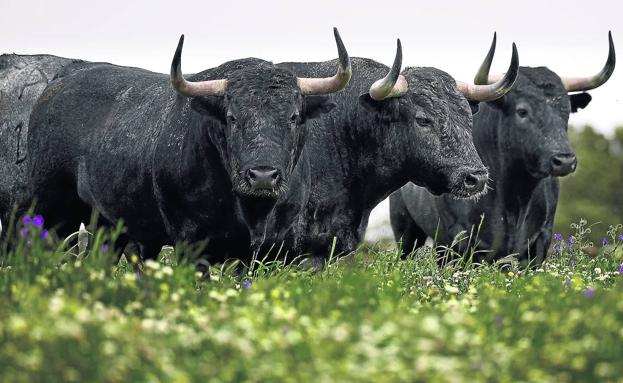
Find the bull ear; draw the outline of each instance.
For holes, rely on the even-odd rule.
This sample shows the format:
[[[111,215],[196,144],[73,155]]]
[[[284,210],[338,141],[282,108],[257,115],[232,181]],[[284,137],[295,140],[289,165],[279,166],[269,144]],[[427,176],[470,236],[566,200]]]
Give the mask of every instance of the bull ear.
[[[224,104],[224,98],[220,96],[205,96],[201,97],[193,97],[191,101],[191,108],[197,112],[207,116],[223,124],[226,124],[226,112]]]
[[[375,100],[370,97],[369,93],[365,93],[359,96],[359,104],[363,106],[366,110],[373,113],[377,113],[384,118],[394,121],[398,118],[399,113],[398,106],[398,102],[396,98],[390,98],[383,100],[379,101]]]
[[[303,103],[303,120],[313,119],[321,115],[329,112],[338,105],[334,102],[327,96],[314,95],[304,96]]]
[[[574,113],[578,111],[578,109],[583,109],[589,104],[592,99],[592,98],[589,93],[583,92],[584,93],[572,94],[569,96],[570,100],[571,108],[572,112]]]
[[[469,103],[472,114],[473,115],[475,115],[479,110],[479,104],[481,103],[474,101],[468,101]]]

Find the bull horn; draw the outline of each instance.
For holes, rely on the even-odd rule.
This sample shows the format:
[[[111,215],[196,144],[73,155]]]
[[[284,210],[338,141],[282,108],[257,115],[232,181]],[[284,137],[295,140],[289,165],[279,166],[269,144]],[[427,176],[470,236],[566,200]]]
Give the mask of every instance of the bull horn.
[[[604,84],[611,76],[615,68],[616,61],[615,50],[611,32],[610,30],[608,34],[609,42],[609,52],[607,60],[604,66],[599,73],[591,77],[570,78],[564,77],[561,79],[565,88],[568,92],[587,91],[598,87]]]
[[[202,96],[223,96],[225,92],[227,81],[226,79],[211,80],[195,82],[190,82],[184,79],[181,68],[181,57],[184,40],[184,35],[181,35],[171,66],[171,71],[170,75],[172,84],[177,93],[187,97]]]
[[[494,34],[493,39],[489,50],[476,75],[474,79],[474,85],[485,85],[490,84],[489,79],[490,79],[489,74],[490,69],[494,56],[496,48],[497,38],[497,34],[495,31]]]
[[[408,83],[405,77],[400,74],[402,63],[402,48],[400,39],[397,39],[397,48],[395,58],[389,73],[382,79],[378,80],[372,84],[369,90],[369,94],[372,99],[379,101],[389,98],[402,96],[408,91]]]
[[[326,78],[298,78],[297,80],[302,95],[315,95],[333,93],[344,89],[348,84],[352,75],[352,70],[349,56],[344,45],[337,29],[334,27],[334,34],[338,50],[339,64],[336,74],[334,76]]]
[[[492,83],[488,73],[495,50],[496,36],[495,33],[493,43],[485,60],[481,66],[476,76],[475,80],[476,84],[470,84],[457,81],[457,86],[464,96],[469,100],[482,102],[493,101],[503,96],[510,91],[517,77],[519,68],[519,62],[517,48],[514,42],[512,46],[512,56],[509,68],[505,74],[498,80]],[[487,78],[487,82],[482,80]]]

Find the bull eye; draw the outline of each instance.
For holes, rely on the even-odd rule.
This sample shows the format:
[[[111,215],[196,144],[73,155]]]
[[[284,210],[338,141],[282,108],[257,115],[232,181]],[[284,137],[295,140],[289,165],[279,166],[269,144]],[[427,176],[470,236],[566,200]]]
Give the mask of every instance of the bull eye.
[[[228,112],[226,117],[227,117],[228,124],[232,129],[236,127],[236,119],[234,115],[230,112]]]
[[[295,127],[297,123],[299,120],[299,114],[298,112],[295,112],[291,115],[290,119],[291,127]]]
[[[518,107],[516,110],[516,114],[521,118],[526,118],[528,114],[528,110],[527,109],[522,107]]]
[[[432,124],[432,120],[429,118],[425,116],[417,116],[416,119],[416,121],[419,126],[424,126],[424,127],[433,125]]]

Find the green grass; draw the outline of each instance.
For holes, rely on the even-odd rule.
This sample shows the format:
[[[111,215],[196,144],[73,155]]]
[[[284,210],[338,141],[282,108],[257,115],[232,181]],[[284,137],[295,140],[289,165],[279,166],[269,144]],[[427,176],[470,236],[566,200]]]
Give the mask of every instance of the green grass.
[[[198,274],[191,262],[179,260],[180,249],[163,251],[159,260],[145,263],[142,274],[134,273],[133,256],[116,264],[116,256],[101,247],[119,232],[100,229],[89,236],[86,250],[75,247],[77,234],[64,244],[51,238],[40,239],[40,230],[31,226],[25,239],[9,228],[10,253],[6,241],[0,250],[0,382],[139,382],[148,381],[177,382],[275,381],[312,382],[610,382],[623,381],[623,285],[619,271],[623,256],[623,248],[616,238],[618,228],[613,228],[610,244],[589,257],[581,238],[538,269],[523,272],[514,265],[480,265],[459,261],[441,269],[435,264],[438,254],[428,247],[402,262],[396,249],[369,246],[353,256],[335,260],[322,272],[312,272],[276,263],[258,263],[244,276],[236,276],[231,265],[211,267],[209,280]]]

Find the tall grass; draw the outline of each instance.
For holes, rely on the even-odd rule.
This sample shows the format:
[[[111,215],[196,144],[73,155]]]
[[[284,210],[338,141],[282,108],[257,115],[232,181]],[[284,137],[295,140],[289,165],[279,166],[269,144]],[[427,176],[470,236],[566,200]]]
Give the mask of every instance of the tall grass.
[[[123,231],[121,226],[111,229],[97,226],[95,218],[67,239],[42,234],[43,228],[17,220],[8,225],[0,249],[0,382],[137,381],[367,381],[374,382],[549,381],[564,382],[621,381],[623,374],[623,303],[621,227],[610,227],[608,244],[593,250],[580,234],[589,226],[583,222],[571,243],[567,238],[554,241],[556,252],[539,268],[519,268],[518,263],[476,263],[473,248],[458,255],[451,247],[424,246],[403,259],[395,246],[365,245],[352,255],[333,254],[321,271],[300,266],[276,247],[270,255],[259,255],[247,266],[233,260],[219,265],[204,264],[206,273],[198,272],[197,262],[201,247],[180,246],[164,248],[158,259],[140,262],[135,254],[115,254],[112,245]],[[461,237],[472,244],[477,232]],[[440,267],[440,258],[451,261]]]

